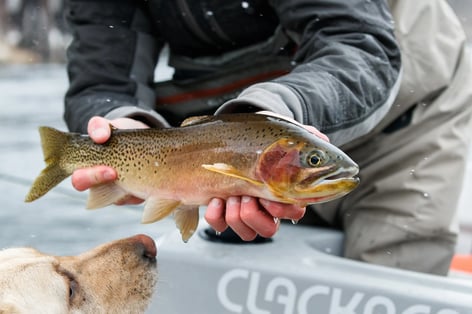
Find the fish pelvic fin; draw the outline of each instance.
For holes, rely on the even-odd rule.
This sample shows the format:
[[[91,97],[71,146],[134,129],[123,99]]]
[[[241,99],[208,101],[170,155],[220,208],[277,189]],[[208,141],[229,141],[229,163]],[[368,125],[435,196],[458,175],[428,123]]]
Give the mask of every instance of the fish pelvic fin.
[[[25,198],[25,202],[31,202],[41,197],[66,178],[71,175],[73,170],[64,168],[61,163],[61,153],[64,146],[68,143],[69,139],[66,133],[60,131],[50,127],[39,127],[39,130],[44,159],[46,166],[35,180]]]
[[[199,220],[199,206],[183,206],[178,208],[178,209],[174,211],[174,219],[177,227],[180,231],[182,239],[185,243],[187,242],[197,229]]]
[[[123,199],[128,196],[128,193],[114,182],[102,184],[91,187],[88,198],[86,208],[89,209],[95,209],[104,207],[110,205],[119,201]]]
[[[252,184],[257,186],[261,186],[265,184],[264,183],[260,181],[255,180],[246,176],[243,174],[238,170],[232,166],[224,163],[216,163],[211,165],[207,164],[203,164],[202,167],[210,171],[211,171],[236,178],[247,181],[248,182]]]
[[[172,213],[175,209],[181,205],[181,202],[177,200],[162,199],[158,199],[150,197],[146,201],[143,213],[141,222],[145,224],[154,222],[162,219],[166,217]]]

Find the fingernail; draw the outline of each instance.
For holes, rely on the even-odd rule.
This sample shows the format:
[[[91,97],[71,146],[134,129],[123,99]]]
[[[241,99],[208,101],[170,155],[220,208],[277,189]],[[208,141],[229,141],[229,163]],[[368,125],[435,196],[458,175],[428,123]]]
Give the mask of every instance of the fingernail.
[[[107,132],[109,132],[103,128],[97,128],[92,131],[91,136],[94,138],[102,138],[107,136]]]
[[[227,203],[230,205],[234,205],[238,203],[239,203],[239,197],[232,196],[228,198]]]
[[[210,202],[209,206],[214,207],[220,207],[222,206],[222,202],[221,200],[217,198],[213,198]]]
[[[252,201],[252,198],[249,196],[243,196],[241,200],[242,203],[248,203]]]
[[[115,174],[111,171],[108,170],[103,173],[103,178],[108,181],[114,180],[115,178]]]
[[[270,205],[270,201],[260,198],[262,199],[259,199],[260,204],[264,207],[266,207]]]

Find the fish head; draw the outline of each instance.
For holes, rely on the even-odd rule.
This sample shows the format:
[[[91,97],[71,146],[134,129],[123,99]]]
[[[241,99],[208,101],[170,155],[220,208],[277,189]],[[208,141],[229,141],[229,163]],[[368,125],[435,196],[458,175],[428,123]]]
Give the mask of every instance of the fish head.
[[[346,154],[335,146],[306,131],[283,137],[278,139],[261,152],[256,169],[256,173],[259,178],[279,201],[289,203],[296,203],[304,206],[311,204],[326,202],[340,197],[350,192],[359,184],[359,180],[356,176],[358,172],[358,165]]]

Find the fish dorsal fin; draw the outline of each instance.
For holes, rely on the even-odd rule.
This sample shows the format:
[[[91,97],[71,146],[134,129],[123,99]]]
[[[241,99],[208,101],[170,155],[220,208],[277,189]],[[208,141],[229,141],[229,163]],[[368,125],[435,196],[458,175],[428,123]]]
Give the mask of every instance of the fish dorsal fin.
[[[214,118],[214,116],[208,115],[203,115],[201,116],[195,116],[186,118],[181,124],[180,126],[182,127],[192,125],[201,124],[206,122],[213,118]]]
[[[90,190],[88,200],[86,205],[87,209],[95,209],[104,207],[110,205],[119,201],[128,196],[127,192],[119,186],[113,182],[109,183],[103,184],[91,187]]]
[[[175,222],[177,227],[180,231],[183,241],[186,243],[196,230],[198,226],[199,218],[199,206],[183,206],[174,211],[174,216]]]
[[[207,164],[203,164],[202,167],[210,171],[211,171],[236,178],[247,181],[248,182],[257,186],[261,186],[265,184],[264,183],[260,181],[255,180],[246,176],[234,167],[230,165],[223,163],[216,163],[211,165]]]
[[[159,199],[151,197],[146,200],[146,202],[143,213],[141,222],[146,224],[147,223],[151,223],[162,219],[169,215],[181,204],[179,200],[165,199]]]

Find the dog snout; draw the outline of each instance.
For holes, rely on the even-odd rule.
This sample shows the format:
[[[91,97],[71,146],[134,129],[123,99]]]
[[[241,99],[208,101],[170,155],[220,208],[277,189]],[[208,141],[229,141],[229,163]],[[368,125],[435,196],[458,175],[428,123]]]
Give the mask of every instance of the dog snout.
[[[157,250],[154,240],[150,237],[146,235],[142,234],[140,234],[131,238],[131,242],[132,240],[136,246],[137,250],[137,253],[143,258],[150,261],[150,262],[154,263],[156,262]]]

